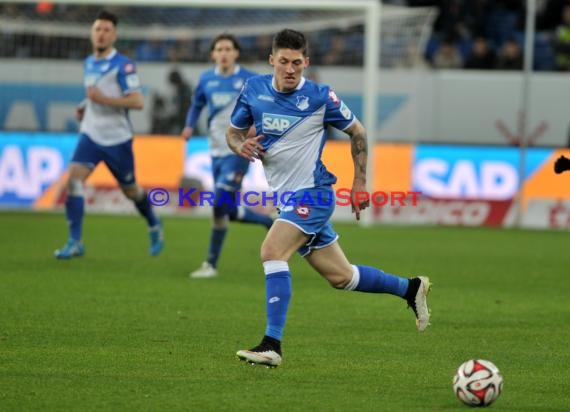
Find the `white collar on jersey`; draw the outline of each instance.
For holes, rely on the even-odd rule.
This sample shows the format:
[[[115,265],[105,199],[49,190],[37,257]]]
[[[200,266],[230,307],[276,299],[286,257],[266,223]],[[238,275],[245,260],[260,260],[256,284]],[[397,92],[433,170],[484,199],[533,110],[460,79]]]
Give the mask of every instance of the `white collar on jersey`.
[[[238,73],[239,73],[240,69],[240,65],[236,65],[232,74],[230,75],[234,75]],[[219,66],[216,66],[214,70],[215,74],[218,75],[222,75],[219,69]]]
[[[109,54],[105,57],[101,59],[94,58],[96,59],[94,60],[110,60],[118,53],[116,49],[114,47]]]
[[[300,90],[304,85],[306,81],[306,77],[302,76],[300,81],[295,90]],[[273,75],[272,81],[272,85],[273,89],[279,93],[291,93],[289,92],[282,92],[277,89],[275,81],[275,77]]]

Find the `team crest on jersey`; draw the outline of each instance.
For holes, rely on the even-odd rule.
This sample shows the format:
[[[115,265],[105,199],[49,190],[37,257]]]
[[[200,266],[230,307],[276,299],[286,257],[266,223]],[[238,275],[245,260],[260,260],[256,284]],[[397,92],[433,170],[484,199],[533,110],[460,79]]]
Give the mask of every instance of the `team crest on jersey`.
[[[306,96],[297,96],[297,100],[296,107],[301,110],[306,110],[309,106],[309,98]]]
[[[131,63],[127,63],[124,68],[126,74],[127,73],[131,73],[135,71],[134,65]]]
[[[217,108],[224,107],[230,104],[235,99],[236,93],[234,92],[215,92],[211,94],[211,99],[213,106]]]
[[[276,114],[268,113],[263,113],[262,118],[262,129],[263,133],[271,134],[281,136],[295,125],[301,120],[301,117]]]
[[[335,105],[338,105],[340,102],[340,100],[336,94],[333,90],[330,90],[328,96],[329,94],[329,97]]]
[[[298,205],[295,210],[295,213],[300,217],[303,219],[307,219],[309,215],[311,210],[310,206],[306,205]]]

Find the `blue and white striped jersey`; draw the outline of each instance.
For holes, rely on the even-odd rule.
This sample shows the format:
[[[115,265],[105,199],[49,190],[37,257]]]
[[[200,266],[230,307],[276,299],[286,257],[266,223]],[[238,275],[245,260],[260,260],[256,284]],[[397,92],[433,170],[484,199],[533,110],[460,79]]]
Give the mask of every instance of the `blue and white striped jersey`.
[[[120,97],[141,89],[139,78],[134,63],[127,57],[113,49],[110,55],[102,59],[97,59],[92,55],[86,58],[84,62],[84,87],[95,86],[104,94],[113,97]],[[128,115],[128,109],[99,104],[87,99],[84,115],[79,132],[87,134],[94,142],[104,146],[116,145],[129,140],[133,135],[132,127]]]
[[[285,93],[276,91],[272,75],[261,75],[249,79],[239,97],[231,118],[231,126],[243,130],[254,124],[258,135],[266,136],[261,141],[266,153],[262,160],[265,172],[270,188],[281,196],[285,192],[293,192],[302,189],[334,184],[337,178],[327,170],[321,159],[323,147],[326,139],[326,126],[330,125],[343,131],[355,122],[356,118],[352,112],[337,96],[329,86],[317,84],[303,77],[295,91]]]
[[[207,105],[208,107],[208,122],[210,151],[212,156],[220,157],[228,155],[233,153],[227,144],[226,137],[226,132],[230,122],[230,116],[235,105],[236,100],[246,80],[257,74],[237,65],[233,73],[227,76],[220,74],[219,70],[215,68],[205,71],[201,76],[196,89],[192,105],[189,109],[186,122],[186,126],[195,127],[202,109]]]

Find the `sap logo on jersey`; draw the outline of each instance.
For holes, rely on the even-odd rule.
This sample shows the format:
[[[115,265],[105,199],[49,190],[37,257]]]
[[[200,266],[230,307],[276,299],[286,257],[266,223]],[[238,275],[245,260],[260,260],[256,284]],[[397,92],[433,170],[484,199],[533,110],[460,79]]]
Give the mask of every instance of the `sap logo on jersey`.
[[[519,184],[518,174],[515,166],[504,161],[494,161],[488,160],[477,162],[467,159],[463,159],[453,162],[443,159],[427,158],[418,161],[414,166],[413,179],[414,190],[420,190],[427,196],[451,198],[477,198],[491,200],[511,199],[517,192]]]
[[[267,113],[263,113],[262,120],[262,129],[264,133],[276,135],[280,136],[290,129],[293,126],[300,121],[300,117],[275,114]]]
[[[224,107],[231,103],[237,95],[236,93],[229,93],[217,92],[212,94],[212,102],[215,107]]]

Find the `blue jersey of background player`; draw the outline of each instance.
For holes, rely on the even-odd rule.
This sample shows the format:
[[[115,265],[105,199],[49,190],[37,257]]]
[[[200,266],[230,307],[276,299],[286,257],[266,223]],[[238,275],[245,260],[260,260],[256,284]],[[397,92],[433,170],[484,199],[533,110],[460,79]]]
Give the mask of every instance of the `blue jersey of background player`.
[[[209,141],[215,189],[213,213],[213,223],[207,260],[201,266],[189,275],[194,278],[209,278],[217,275],[217,263],[227,231],[228,220],[260,224],[267,228],[271,227],[272,221],[270,217],[236,205],[236,193],[241,187],[242,180],[249,167],[249,161],[233,153],[227,144],[226,133],[236,100],[247,79],[256,74],[237,65],[240,48],[235,37],[229,34],[220,34],[211,43],[211,57],[216,66],[202,74],[196,89],[193,102],[188,112],[186,123],[182,135],[186,140],[191,137],[203,107],[208,107],[208,125]]]
[[[132,145],[133,132],[128,116],[128,109],[142,110],[144,101],[137,72],[134,63],[115,49],[117,17],[109,12],[103,11],[97,15],[91,29],[91,40],[94,53],[86,59],[84,65],[84,84],[86,88],[87,99],[78,107],[77,117],[81,122],[79,141],[71,161],[67,186],[66,213],[69,226],[69,239],[63,247],[55,251],[55,256],[60,259],[66,259],[82,256],[85,251],[82,241],[82,225],[84,214],[84,203],[83,184],[99,162],[103,161],[117,180],[124,194],[133,201],[140,214],[146,219],[149,228],[150,240],[150,254],[154,256],[160,253],[164,245],[162,229],[159,219],[155,215],[145,192],[135,181]]]
[[[328,86],[319,85],[304,78],[302,74],[309,63],[306,38],[301,32],[285,29],[274,37],[269,63],[274,67],[273,75],[257,76],[249,79],[238,99],[227,134],[228,143],[232,150],[247,159],[261,158],[271,190],[281,193],[292,192],[291,196],[280,207],[280,215],[269,231],[262,245],[260,254],[266,279],[266,329],[261,343],[252,349],[237,351],[238,358],[256,364],[278,366],[282,361],[281,342],[292,290],[288,260],[296,250],[307,260],[309,264],[335,288],[370,293],[388,293],[404,298],[415,313],[417,330],[423,331],[428,325],[429,315],[427,304],[429,279],[425,277],[405,278],[387,273],[375,267],[351,264],[338,243],[338,237],[330,222],[335,203],[331,186],[336,180],[320,159],[326,138],[326,127],[330,125],[347,133],[351,141],[351,151],[355,169],[352,191],[352,206],[358,220],[361,210],[369,206],[369,200],[356,198],[355,194],[366,190],[367,141],[365,129],[351,111]],[[257,136],[248,137],[248,129],[255,125]]]

